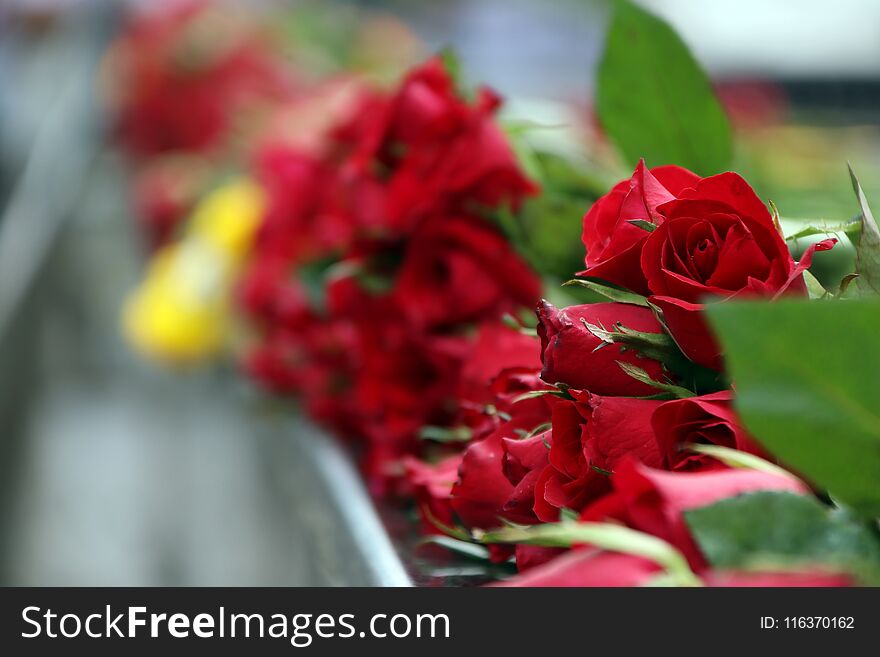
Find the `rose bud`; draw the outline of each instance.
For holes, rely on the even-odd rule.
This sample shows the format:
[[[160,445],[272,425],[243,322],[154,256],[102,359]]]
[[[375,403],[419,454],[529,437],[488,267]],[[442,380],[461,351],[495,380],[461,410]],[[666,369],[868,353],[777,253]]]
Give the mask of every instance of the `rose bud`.
[[[624,349],[618,344],[606,344],[589,329],[587,324],[611,331],[618,323],[632,330],[648,333],[662,333],[662,327],[650,310],[641,306],[619,303],[594,303],[558,309],[546,301],[542,301],[537,310],[539,321],[538,332],[541,339],[543,368],[541,375],[548,384],[562,383],[574,388],[586,390],[602,395],[633,396],[649,396],[657,393],[657,389],[630,376],[621,369],[618,361],[634,365],[646,371],[653,380],[663,381],[666,375],[660,362],[642,356],[632,349]]]

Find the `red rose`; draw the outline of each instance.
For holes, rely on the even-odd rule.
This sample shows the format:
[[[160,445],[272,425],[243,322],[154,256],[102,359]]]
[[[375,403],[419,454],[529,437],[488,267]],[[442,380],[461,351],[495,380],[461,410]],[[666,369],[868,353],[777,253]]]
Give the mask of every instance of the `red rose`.
[[[770,296],[789,284],[789,277],[796,266],[784,240],[777,229],[767,208],[745,181],[736,173],[726,173],[699,180],[693,188],[686,190],[677,198],[659,206],[658,210],[665,220],[648,236],[642,251],[641,266],[651,292],[692,302],[698,302],[708,296],[726,298],[741,293],[751,293]],[[793,288],[806,291],[801,279]]]
[[[247,355],[244,366],[249,375],[265,387],[279,393],[300,395],[307,413],[317,421],[333,428],[345,437],[357,433],[357,408],[348,390],[353,374],[351,356],[357,344],[357,336],[349,324],[315,319],[312,323],[289,330],[283,326],[277,326],[268,331]]]
[[[403,461],[406,481],[412,488],[423,522],[424,532],[430,534],[443,534],[442,529],[436,525],[438,521],[449,528],[456,524],[450,503],[452,486],[456,479],[459,466],[461,462],[461,455],[453,455],[433,464],[429,464],[412,457],[406,457]]]
[[[379,110],[374,110],[372,123],[362,126],[364,136],[348,168],[361,177],[378,175],[387,182],[388,192],[385,221],[392,229],[408,231],[418,219],[429,214],[459,212],[463,202],[494,207],[506,202],[516,206],[522,197],[537,192],[537,187],[523,175],[506,137],[494,122],[493,116],[501,100],[488,89],[481,89],[473,106],[458,94],[456,85],[440,58],[434,58],[410,72],[396,94]]]
[[[671,297],[661,296],[650,296],[649,301],[659,312],[667,331],[684,355],[693,362],[708,368],[721,371],[723,367],[721,348],[709,327],[702,317],[703,304],[692,303]]]
[[[249,107],[256,107],[290,94],[290,84],[277,66],[277,62],[253,32],[253,26],[231,22],[205,2],[179,2],[169,9],[142,14],[130,22],[110,53],[111,70],[116,76],[113,101],[117,104],[119,137],[134,155],[145,157],[164,151],[212,149],[227,137],[235,116]],[[225,36],[221,39],[216,38],[218,20]]]
[[[611,481],[615,491],[588,507],[581,515],[583,521],[618,521],[634,529],[659,537],[679,549],[687,558],[693,569],[700,570],[707,565],[691,536],[684,517],[685,511],[709,505],[720,500],[749,492],[768,490],[806,494],[807,490],[797,479],[754,470],[725,468],[698,472],[670,472],[657,470],[629,459],[620,464]]]
[[[302,150],[283,144],[269,144],[256,155],[253,170],[266,193],[267,206],[257,241],[257,253],[284,257],[291,263],[302,263],[335,254],[350,245],[354,238],[356,229],[355,212],[349,206],[349,202],[358,201],[358,216],[365,213],[369,204],[360,199],[350,199],[334,165]]]
[[[513,493],[513,487],[504,472],[502,465],[504,455],[503,442],[504,438],[518,438],[532,433],[550,420],[550,412],[556,398],[545,396],[519,399],[525,393],[548,387],[537,377],[537,367],[525,368],[515,366],[498,372],[487,390],[492,399],[483,399],[478,403],[466,400],[462,402],[463,408],[459,418],[474,430],[474,440],[464,453],[458,479],[453,490],[453,507],[466,525],[485,529],[498,526],[506,503]],[[534,518],[529,507],[526,514],[511,516],[511,520],[527,522]],[[535,338],[529,338],[526,351],[534,357],[537,347]],[[494,335],[496,331],[480,331],[483,336]],[[478,352],[489,348],[488,343],[481,350],[478,343]]]
[[[307,292],[302,283],[292,275],[293,268],[284,258],[262,257],[254,260],[243,274],[238,286],[238,300],[241,307],[252,319],[273,325],[279,325],[289,329],[295,329],[316,320]]]
[[[406,482],[414,489],[410,493],[415,495],[423,523],[424,532],[430,534],[444,534],[443,529],[437,526],[438,522],[448,527],[455,527],[458,520],[452,508],[467,523],[466,517],[461,516],[460,509],[455,506],[454,492],[452,488],[463,456],[459,454],[444,458],[433,465],[411,457],[405,457],[403,461]],[[500,563],[508,560],[514,552],[513,546],[499,545],[488,545],[489,556],[493,562]],[[497,526],[498,521],[494,519],[492,524],[479,526]]]
[[[807,294],[802,274],[811,261],[813,251],[831,248],[835,240],[827,240],[812,247],[799,264],[794,261],[767,208],[745,181],[735,173],[725,173],[700,180],[673,200],[656,207],[663,220],[645,241],[641,252],[641,268],[651,293],[650,301],[659,308],[671,334],[685,354],[699,364],[717,369],[721,367],[720,351],[702,317],[700,302],[713,296],[722,299],[754,295],[772,298],[784,293]]]
[[[639,265],[642,246],[648,234],[644,229],[629,223],[632,219],[657,223],[662,221],[656,210],[657,206],[675,198],[684,190],[699,181],[699,177],[687,170],[676,166],[663,166],[648,170],[641,160],[630,180],[621,181],[607,194],[596,201],[584,217],[582,240],[586,249],[585,270],[580,274],[605,280],[645,295],[648,289]]]
[[[733,394],[730,390],[717,393],[665,402],[654,411],[651,422],[664,463],[664,467],[671,470],[696,470],[719,465],[709,456],[686,451],[682,447],[689,444],[704,444],[717,445],[739,450],[766,457],[766,453],[759,447],[740,424],[732,406]]]
[[[629,304],[615,303],[594,303],[558,309],[546,301],[542,301],[537,310],[539,321],[538,332],[542,342],[543,379],[549,383],[561,383],[601,395],[646,396],[657,393],[656,389],[631,377],[620,368],[618,361],[629,363],[644,369],[653,379],[662,381],[665,377],[662,365],[631,350],[624,351],[617,345],[605,345],[587,328],[586,323],[610,330],[618,323],[637,331],[660,334],[663,328],[649,309]]]
[[[396,451],[401,455],[411,450],[419,429],[426,425],[447,426],[455,414],[454,398],[461,366],[468,352],[467,338],[455,336],[435,336],[412,334],[405,326],[391,322],[385,323],[378,320],[373,323],[359,328],[359,344],[356,350],[355,384],[351,393],[358,412],[358,423],[361,428],[360,434],[366,437],[372,446],[385,446],[389,453]]]
[[[512,491],[512,486],[502,473],[501,462],[503,452],[501,442],[502,436],[514,430],[514,425],[507,423],[488,436],[469,445],[463,456],[458,478],[453,489],[452,506],[467,527],[487,529],[498,526],[502,508]]]
[[[501,322],[487,322],[479,326],[473,349],[462,369],[458,397],[465,413],[475,412],[485,417],[485,405],[497,402],[497,397],[501,390],[492,387],[491,383],[508,370],[514,370],[522,373],[539,371],[541,365],[540,356],[541,350],[538,338],[509,327]]]
[[[556,398],[545,396],[533,398],[511,403],[511,398],[543,386],[536,376],[518,375],[508,369],[497,382],[493,418],[494,424],[487,434],[469,445],[463,457],[458,480],[453,489],[452,506],[467,526],[486,529],[498,526],[502,515],[506,515],[512,520],[529,522],[533,517],[530,507],[524,514],[504,513],[505,504],[514,493],[514,488],[505,473],[502,466],[504,451],[503,443],[505,439],[517,439],[532,432],[550,420],[552,406]]]
[[[277,331],[262,337],[261,341],[246,355],[243,366],[249,376],[267,389],[280,393],[295,393],[302,387],[302,364],[306,358],[301,337],[286,331]]]
[[[552,437],[550,430],[546,430],[526,438],[503,438],[501,442],[503,451],[502,460],[503,473],[513,487],[509,496],[502,508],[504,517],[519,524],[532,524],[540,521],[535,511],[536,501],[536,486],[544,471],[549,465],[549,453]]]
[[[523,306],[531,306],[540,297],[541,285],[536,275],[514,251],[503,235],[482,220],[470,217],[444,217],[436,216],[424,223],[409,243],[395,283],[394,294],[401,309],[414,326],[424,329],[446,328],[459,324],[499,318],[504,312],[513,312]]]
[[[483,89],[478,95],[477,103],[466,120],[449,139],[438,139],[437,143],[413,147],[389,181],[388,212],[392,217],[426,213],[436,208],[456,207],[463,201],[492,208],[507,204],[516,209],[524,197],[536,194],[539,188],[523,174],[506,136],[491,118],[501,101],[493,92]]]
[[[459,410],[456,424],[470,428],[474,440],[479,440],[493,431],[503,422],[502,416],[507,417],[523,413],[528,403],[514,404],[513,400],[524,393],[546,387],[538,378],[540,367],[540,343],[537,337],[509,327],[498,321],[479,325],[475,341],[460,374],[457,395]]]
[[[389,166],[393,165],[406,155],[406,150],[439,142],[455,135],[469,114],[467,103],[457,94],[455,82],[446,70],[441,58],[435,56],[409,72],[394,95],[380,107],[373,107],[369,120],[360,124],[363,135],[352,163],[360,168],[368,168],[374,160]]]
[[[506,453],[505,472],[515,487],[515,494],[505,507],[506,511],[521,510],[529,492],[522,483],[528,481],[533,488],[533,511],[538,520],[549,522],[557,520],[561,509],[580,510],[610,489],[609,477],[623,458],[636,458],[649,465],[660,466],[661,459],[650,423],[651,415],[661,402],[621,397],[602,397],[587,392],[571,391],[575,401],[558,401],[552,409],[552,435],[541,435],[528,441],[503,440]]]

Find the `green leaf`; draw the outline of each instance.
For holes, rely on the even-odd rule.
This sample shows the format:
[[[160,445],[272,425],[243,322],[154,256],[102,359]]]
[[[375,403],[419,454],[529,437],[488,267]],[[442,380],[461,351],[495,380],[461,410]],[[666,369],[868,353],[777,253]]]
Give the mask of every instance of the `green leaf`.
[[[657,381],[651,378],[645,370],[627,362],[621,361],[616,361],[618,366],[629,376],[643,383],[670,395],[674,398],[687,398],[695,396],[694,392],[685,388],[672,384]]]
[[[518,250],[538,272],[546,276],[562,280],[570,276],[572,272],[583,268],[582,219],[584,212],[594,200],[607,192],[611,183],[592,170],[594,166],[588,162],[546,151],[534,146],[533,131],[507,133],[510,142],[525,173],[540,184],[543,193],[528,199],[516,214],[504,209],[493,211],[492,216]]]
[[[420,506],[421,511],[428,522],[446,535],[454,539],[464,542],[468,542],[472,541],[471,534],[463,527],[446,525],[431,512],[429,505],[424,504]]]
[[[668,572],[676,576],[680,584],[699,585],[699,581],[692,572],[686,560],[680,552],[668,543],[654,536],[612,523],[578,522],[565,520],[557,523],[547,523],[528,527],[516,526],[508,527],[484,533],[478,539],[484,543],[519,543],[551,547],[568,547],[581,544],[588,544],[604,550],[634,555],[653,561],[661,566]]]
[[[863,299],[839,301],[784,300],[777,302],[728,302],[708,306],[708,315],[724,348],[725,358],[737,390],[736,405],[747,428],[774,456],[842,501],[867,514],[880,516],[880,351],[877,347],[877,332],[880,325],[880,300]]]
[[[576,522],[579,517],[579,513],[571,509],[564,508],[560,510],[560,521],[567,522]]]
[[[853,282],[859,278],[859,274],[855,273],[850,273],[843,277],[841,280],[838,288],[837,297],[842,297],[846,294],[850,287]]]
[[[456,92],[460,97],[469,102],[473,102],[476,95],[474,90],[467,82],[461,59],[455,49],[450,46],[444,46],[438,53],[444,68],[451,79],[455,88]]]
[[[471,429],[465,426],[445,427],[440,426],[426,425],[421,428],[419,432],[419,438],[423,440],[428,440],[441,443],[464,443],[470,441],[473,436]]]
[[[674,341],[665,333],[643,332],[631,329],[619,322],[615,323],[611,329],[605,329],[603,325],[592,324],[582,317],[580,321],[590,333],[602,342],[596,349],[605,345],[618,344],[625,348],[632,349],[650,358],[660,360],[667,353],[676,349]]]
[[[606,131],[632,167],[643,157],[652,165],[678,164],[703,175],[719,173],[728,167],[732,150],[730,123],[707,78],[682,40],[666,22],[626,0],[617,3],[607,37],[606,48],[599,67],[597,87],[597,112]]]
[[[861,213],[861,228],[856,247],[856,270],[859,275],[857,283],[861,291],[868,291],[874,294],[880,293],[880,231],[871,211],[861,186],[851,166],[849,170],[854,190],[857,197]]]
[[[537,331],[535,327],[524,326],[520,319],[509,313],[504,313],[501,318],[501,322],[508,328],[516,331],[524,335],[533,337],[537,336]]]
[[[804,273],[804,278],[807,288],[810,299],[821,299],[828,296],[828,292],[821,283],[808,269]]]
[[[543,189],[546,185],[540,161],[536,153],[527,140],[524,133],[516,131],[507,131],[508,141],[513,149],[516,159],[526,176],[540,185]]]
[[[324,310],[326,303],[326,280],[328,276],[332,271],[333,266],[336,261],[334,258],[325,258],[304,265],[298,268],[296,274],[305,290],[310,304],[313,308],[320,311]]]
[[[563,286],[579,286],[590,290],[610,300],[628,304],[649,307],[646,297],[628,291],[613,287],[595,280],[587,279],[573,279],[565,282]]]
[[[785,236],[786,241],[796,241],[803,238],[820,235],[827,236],[842,233],[847,234],[860,225],[860,218],[856,220],[834,224],[812,224],[805,226],[801,226],[795,231]]]
[[[548,422],[537,425],[530,430],[518,429],[514,429],[514,433],[522,439],[526,439],[531,438],[552,428],[552,424]]]
[[[452,80],[459,83],[462,73],[462,66],[460,57],[453,47],[449,46],[444,46],[438,54],[445,70]]]
[[[627,223],[629,223],[648,232],[653,232],[657,227],[657,225],[649,221],[641,219],[636,219],[632,220],[628,220]]]
[[[740,569],[763,568],[794,568],[812,565],[823,566],[863,576],[875,581],[880,568],[880,542],[867,526],[845,512],[826,507],[813,497],[784,492],[762,491],[725,499],[711,505],[685,512],[685,518],[695,540],[711,565],[718,568]]]
[[[536,390],[524,393],[514,398],[511,403],[515,403],[548,395],[559,397],[564,399],[573,400],[573,397],[565,390],[557,388],[552,389]]]

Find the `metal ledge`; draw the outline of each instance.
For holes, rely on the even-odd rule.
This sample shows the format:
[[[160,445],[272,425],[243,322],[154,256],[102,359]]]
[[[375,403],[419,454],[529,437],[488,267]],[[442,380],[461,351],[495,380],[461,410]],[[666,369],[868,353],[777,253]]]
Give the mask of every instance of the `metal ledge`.
[[[334,440],[291,412],[245,391],[230,371],[168,373],[135,360],[118,336],[117,317],[122,298],[138,278],[142,258],[125,194],[124,168],[114,157],[101,153],[95,125],[92,75],[101,43],[93,29],[82,29],[76,34],[89,42],[71,51],[62,66],[66,73],[0,226],[0,461],[4,468],[0,493],[0,580],[8,585],[280,585],[407,586],[412,584],[348,455]]]

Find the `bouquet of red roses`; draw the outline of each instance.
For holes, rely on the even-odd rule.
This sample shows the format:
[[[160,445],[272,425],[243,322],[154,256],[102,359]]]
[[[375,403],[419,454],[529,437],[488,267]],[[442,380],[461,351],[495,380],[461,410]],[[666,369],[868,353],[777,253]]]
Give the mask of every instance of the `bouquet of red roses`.
[[[376,487],[394,476],[401,456],[415,451],[423,425],[448,426],[460,390],[468,377],[466,365],[480,339],[473,330],[536,303],[542,289],[538,278],[487,216],[503,206],[515,209],[538,188],[522,173],[507,139],[493,118],[500,99],[486,88],[471,102],[462,97],[442,58],[435,58],[412,70],[393,94],[364,91],[352,104],[348,115],[329,127],[322,148],[310,151],[272,142],[256,157],[256,176],[267,192],[267,211],[240,286],[241,305],[259,332],[247,359],[248,372],[274,390],[299,395],[313,417],[367,444],[366,467]]]
[[[538,305],[537,335],[530,345],[516,345],[522,353],[534,353],[534,366],[502,370],[492,384],[497,396],[483,414],[468,414],[477,437],[464,453],[432,468],[412,468],[429,523],[454,535],[456,519],[463,523],[464,538],[491,544],[491,559],[506,560],[513,551],[521,576],[510,582],[522,585],[630,585],[661,581],[683,584],[769,583],[820,585],[851,581],[845,575],[806,564],[796,570],[718,571],[689,525],[686,514],[748,493],[800,497],[803,504],[817,505],[806,482],[779,466],[738,420],[723,355],[705,316],[706,302],[725,304],[744,299],[807,298],[804,274],[815,252],[832,248],[835,238],[816,242],[795,262],[770,211],[742,178],[732,172],[704,178],[674,165],[650,170],[641,162],[630,180],[622,181],[592,206],[582,222],[587,268],[573,282],[608,298],[604,301],[558,309],[545,301]],[[452,487],[437,484],[457,468],[457,477]]]

